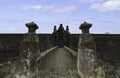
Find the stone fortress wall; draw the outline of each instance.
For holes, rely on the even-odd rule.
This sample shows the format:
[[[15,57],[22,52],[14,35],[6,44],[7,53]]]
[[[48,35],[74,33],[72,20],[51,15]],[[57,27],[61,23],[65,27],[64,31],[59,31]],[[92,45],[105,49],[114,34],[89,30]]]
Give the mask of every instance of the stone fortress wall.
[[[94,40],[96,44],[97,53],[97,57],[107,62],[115,63],[119,64],[117,63],[120,63],[120,56],[119,58],[120,54],[120,46],[119,48],[120,44],[120,35],[118,34],[93,34]],[[71,40],[70,44],[70,48],[76,51],[78,50],[78,45],[80,34],[71,34],[71,38],[70,42]]]
[[[97,54],[98,58],[99,58],[105,61],[113,63],[117,63],[118,65],[120,58],[120,46],[119,48],[120,44],[120,35],[118,34],[93,34],[94,38],[95,43],[96,41],[97,50]],[[18,56],[20,51],[20,45],[23,39],[24,34],[0,34],[0,63],[6,62],[7,61],[12,58],[14,58]],[[40,50],[41,52],[46,50],[52,47],[53,47],[53,43],[52,34],[38,34],[39,36],[39,40]],[[78,43],[80,34],[71,34],[70,37],[70,48],[76,51],[78,50]]]
[[[39,54],[39,53],[49,49],[57,45],[57,46],[61,48],[64,46],[66,46],[75,51],[76,51],[78,64],[77,66],[79,67],[78,70],[79,75],[83,78],[84,78],[88,77],[86,76],[87,74],[89,78],[90,77],[101,78],[119,78],[120,76],[119,71],[120,73],[120,47],[119,49],[120,41],[120,35],[118,34],[90,34],[89,32],[89,28],[93,25],[85,22],[82,25],[81,23],[80,29],[82,29],[82,34],[71,34],[69,31],[69,29],[67,25],[65,31],[64,28],[62,24],[60,24],[60,26],[57,30],[56,26],[54,26],[54,30],[52,34],[36,34],[35,32],[38,28],[36,24],[32,22],[25,25],[29,28],[28,33],[22,34],[0,34],[0,65],[3,64],[5,64],[4,65],[9,63],[9,61],[15,61],[18,56],[24,56],[24,52],[30,51],[33,55]],[[92,59],[96,60],[94,61],[96,62],[92,62]],[[91,59],[91,55],[95,57],[93,57]],[[86,69],[87,66],[90,69]],[[85,67],[86,71],[83,70]],[[93,67],[95,68],[93,72],[93,68]],[[89,55],[90,57],[90,58],[88,57]],[[100,77],[95,77],[98,76]],[[90,72],[91,70],[92,72]],[[29,54],[28,55],[29,57]],[[90,62],[92,63],[89,63]],[[80,67],[81,66],[83,67]],[[97,75],[98,74],[100,75]]]
[[[20,51],[20,47],[21,43],[23,40],[24,34],[0,34],[0,63],[3,63],[9,60],[16,58],[18,55],[19,57]],[[41,52],[46,50],[52,47],[53,47],[52,44],[52,38],[50,34],[39,34],[39,43],[41,44],[39,44]]]

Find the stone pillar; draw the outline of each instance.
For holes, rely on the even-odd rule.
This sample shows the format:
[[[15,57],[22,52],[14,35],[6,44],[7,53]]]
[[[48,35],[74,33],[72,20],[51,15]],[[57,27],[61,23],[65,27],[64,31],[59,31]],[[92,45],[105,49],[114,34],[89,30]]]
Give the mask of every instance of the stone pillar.
[[[65,37],[65,46],[70,47],[70,40],[71,42],[70,37],[69,26],[66,26],[66,30]]]
[[[39,37],[36,33],[36,31],[38,28],[37,24],[33,23],[35,22],[29,22],[31,23],[27,23],[25,24],[28,29],[28,33],[25,34],[23,40],[23,42],[34,42],[39,43]]]
[[[54,26],[52,35],[52,39],[53,43],[52,41],[54,47],[55,46],[57,45],[57,30],[56,26]]]
[[[28,28],[28,33],[25,34],[21,45],[21,50],[24,50],[22,51],[21,52],[21,53],[27,50],[29,49],[29,51],[30,51],[32,55],[36,55],[40,53],[39,48],[39,37],[36,33],[36,29],[38,29],[37,23],[36,25],[34,22],[29,22],[31,23],[26,23],[26,27]],[[23,53],[23,55],[21,54],[23,57],[24,53]]]
[[[36,69],[37,69],[37,65],[36,67],[37,64],[36,59],[37,61],[37,57],[41,56],[40,55],[39,39],[39,37],[36,33],[36,29],[38,29],[37,23],[36,25],[34,22],[30,22],[32,23],[27,23],[26,26],[28,29],[28,33],[25,34],[23,38],[23,40],[21,44],[21,49],[20,47],[21,51],[20,56],[20,60],[22,63],[24,68],[22,69],[27,68],[24,70],[28,73],[32,72],[32,74],[34,74]],[[31,75],[30,78],[32,78]]]
[[[78,57],[77,61],[78,73],[81,77],[82,78],[104,78],[104,74],[103,69],[101,66],[99,66],[96,54],[96,45],[94,41],[94,39],[92,35],[92,34],[89,33],[89,30],[92,26],[92,24],[85,22],[81,24],[79,28],[82,30],[82,33],[79,38],[78,49]]]
[[[13,77],[9,77],[10,78],[39,78],[35,76],[39,75],[38,74],[37,70],[38,70],[37,58],[40,56],[39,41],[39,37],[36,33],[36,29],[38,29],[38,26],[33,22],[29,23],[27,23],[26,26],[28,29],[28,33],[25,34],[23,38],[23,41],[21,43],[20,52],[20,56],[15,60],[11,66],[11,70],[10,74],[11,73]],[[7,78],[8,78],[8,77],[4,77]]]
[[[69,33],[70,33],[69,30],[69,26],[66,26],[66,32]]]
[[[56,25],[55,27],[54,25],[53,33],[56,33],[57,31]]]

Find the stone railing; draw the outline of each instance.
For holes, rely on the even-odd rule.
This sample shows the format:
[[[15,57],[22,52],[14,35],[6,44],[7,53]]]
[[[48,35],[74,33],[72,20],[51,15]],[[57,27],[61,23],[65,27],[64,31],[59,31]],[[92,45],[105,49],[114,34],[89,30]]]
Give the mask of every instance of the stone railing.
[[[77,57],[78,53],[75,51],[66,46],[63,47],[68,50],[73,56]]]
[[[53,47],[43,52],[42,51],[40,55],[37,59],[38,62],[42,57],[43,57],[50,53],[52,51],[58,47],[56,46],[54,47]]]

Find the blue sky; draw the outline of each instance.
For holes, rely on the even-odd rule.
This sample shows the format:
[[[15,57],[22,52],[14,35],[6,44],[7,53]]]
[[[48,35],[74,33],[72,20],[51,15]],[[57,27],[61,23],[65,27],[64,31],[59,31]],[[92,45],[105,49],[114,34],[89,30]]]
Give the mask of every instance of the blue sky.
[[[38,28],[37,33],[52,33],[53,27],[55,25],[59,26],[59,25],[61,22],[64,26],[65,28],[68,24],[71,33],[81,33],[81,29],[80,31],[79,28],[80,24],[86,21],[93,24],[93,26],[91,29],[91,33],[100,33],[104,34],[104,33],[108,32],[112,34],[120,34],[120,0],[0,0],[0,33],[25,33],[27,32],[27,28],[25,27],[25,23],[34,22],[39,26],[39,30]]]

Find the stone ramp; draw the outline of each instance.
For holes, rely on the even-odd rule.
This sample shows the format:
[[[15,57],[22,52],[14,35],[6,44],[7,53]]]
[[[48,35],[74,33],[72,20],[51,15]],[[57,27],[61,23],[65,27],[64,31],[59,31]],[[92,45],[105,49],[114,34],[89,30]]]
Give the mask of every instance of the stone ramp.
[[[77,75],[77,70],[76,57],[74,57],[69,51],[64,48],[56,48],[56,49],[49,53],[44,59],[45,60],[41,60],[41,62],[39,66],[39,72],[40,70],[39,77],[42,78],[79,78],[78,73]]]

